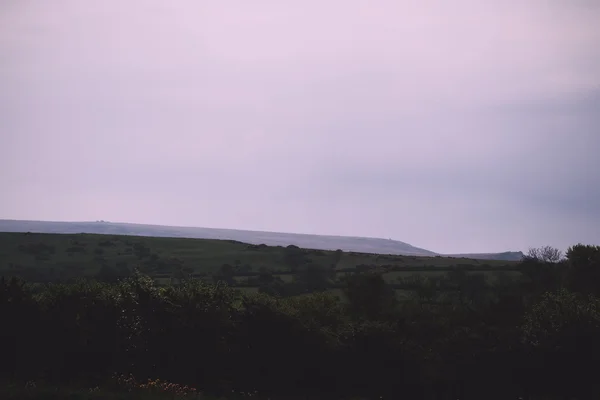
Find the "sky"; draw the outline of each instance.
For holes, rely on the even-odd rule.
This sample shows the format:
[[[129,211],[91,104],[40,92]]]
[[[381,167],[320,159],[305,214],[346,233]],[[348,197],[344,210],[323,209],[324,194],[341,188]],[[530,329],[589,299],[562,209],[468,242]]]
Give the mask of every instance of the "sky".
[[[600,1],[592,0],[403,0],[278,0],[172,1],[144,0],[83,2],[79,0],[4,0],[0,2],[0,218],[63,221],[107,221],[391,238],[441,253],[516,251],[549,244],[564,250],[575,243],[600,244]]]

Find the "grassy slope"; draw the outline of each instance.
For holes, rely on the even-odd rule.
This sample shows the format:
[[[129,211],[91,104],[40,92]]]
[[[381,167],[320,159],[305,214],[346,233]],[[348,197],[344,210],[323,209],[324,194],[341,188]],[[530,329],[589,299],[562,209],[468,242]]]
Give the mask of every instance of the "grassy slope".
[[[284,262],[284,247],[256,246],[230,241],[198,239],[81,234],[0,233],[0,274],[7,274],[17,268],[52,268],[56,271],[66,270],[77,271],[77,275],[91,275],[97,273],[103,263],[113,266],[119,263],[125,263],[129,266],[142,265],[150,256],[140,259],[136,253],[135,246],[141,244],[158,262],[163,264],[162,268],[156,268],[150,275],[158,276],[169,274],[171,265],[178,260],[186,267],[191,268],[194,273],[211,273],[226,263],[233,265],[246,266],[253,271],[257,271],[262,267],[275,271],[285,272],[289,269]],[[340,261],[337,265],[337,269],[351,269],[361,264],[394,266],[406,268],[411,274],[423,268],[433,268],[441,271],[455,265],[470,265],[484,270],[491,267],[500,268],[506,266],[508,270],[514,263],[503,261],[440,257],[391,256],[357,253],[344,253]],[[308,251],[307,257],[315,264],[328,266],[334,262],[334,252],[318,250]],[[21,248],[41,244],[54,248],[53,252],[46,252],[40,257],[22,250]],[[392,272],[388,279],[396,279],[398,275],[406,272]]]

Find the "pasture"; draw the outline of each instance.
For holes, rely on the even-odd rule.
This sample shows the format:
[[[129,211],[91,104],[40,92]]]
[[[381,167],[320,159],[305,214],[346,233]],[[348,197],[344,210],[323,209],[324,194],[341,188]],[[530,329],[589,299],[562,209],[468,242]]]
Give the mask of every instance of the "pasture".
[[[191,276],[210,281],[225,265],[231,270],[232,278],[231,284],[243,286],[246,291],[254,289],[248,283],[248,279],[267,272],[285,283],[293,282],[294,278],[286,248],[279,246],[251,245],[235,241],[113,235],[82,234],[0,233],[0,275],[15,275],[23,277],[30,281],[62,281],[79,277],[95,277],[105,269],[122,270],[136,268],[155,279],[160,284],[169,284],[173,277]],[[489,282],[495,280],[498,272],[517,278],[520,273],[515,270],[516,262],[444,257],[426,257],[387,255],[302,249],[298,249],[302,258],[301,265],[314,265],[336,271],[334,281],[359,270],[378,268],[387,283],[396,284],[415,275],[431,277],[441,277],[454,268],[466,268],[475,273],[484,273]]]

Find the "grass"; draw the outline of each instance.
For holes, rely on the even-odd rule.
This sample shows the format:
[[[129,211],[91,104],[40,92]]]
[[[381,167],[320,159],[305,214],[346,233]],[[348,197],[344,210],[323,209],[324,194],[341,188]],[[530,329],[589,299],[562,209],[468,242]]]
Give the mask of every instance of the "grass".
[[[256,273],[262,269],[270,270],[287,282],[293,279],[285,262],[285,248],[278,246],[256,246],[233,241],[179,238],[129,236],[119,235],[77,234],[4,233],[0,233],[0,275],[22,275],[29,280],[28,275],[41,274],[50,280],[68,277],[91,276],[96,275],[103,265],[137,267],[163,284],[169,283],[171,274],[177,265],[196,276],[209,276],[224,264],[230,264],[237,270],[246,273]],[[338,276],[355,269],[357,265],[386,266],[388,271],[383,278],[392,283],[401,278],[416,274],[442,275],[452,267],[466,266],[486,272],[492,269],[509,270],[515,266],[515,262],[443,257],[428,257],[385,255],[345,252],[335,266],[340,272]],[[335,263],[335,251],[306,250],[306,259],[313,264],[329,266]],[[237,272],[236,281],[245,281],[243,273]]]
[[[167,393],[163,393],[148,391],[136,391],[130,392],[125,390],[119,391],[109,390],[97,388],[81,388],[67,387],[45,386],[38,386],[34,384],[23,385],[11,384],[0,385],[0,397],[4,400],[21,400],[25,399],[40,400],[145,400],[157,400],[186,399],[196,399],[211,400],[211,398],[201,394],[184,396]]]

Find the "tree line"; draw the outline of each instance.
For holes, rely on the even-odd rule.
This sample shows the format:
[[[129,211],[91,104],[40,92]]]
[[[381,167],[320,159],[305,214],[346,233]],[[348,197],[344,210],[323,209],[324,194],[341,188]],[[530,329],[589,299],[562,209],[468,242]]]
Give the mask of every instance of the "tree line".
[[[455,285],[451,297],[439,289],[440,281],[420,278],[412,297],[401,300],[376,269],[349,274],[344,280],[343,300],[324,290],[290,297],[276,293],[243,294],[222,282],[210,283],[185,278],[180,285],[158,287],[151,278],[137,271],[132,276],[109,283],[82,279],[72,283],[27,283],[15,277],[0,278],[0,339],[4,349],[0,362],[0,377],[9,381],[37,380],[59,384],[102,384],[115,374],[131,374],[141,380],[157,377],[220,395],[235,391],[256,393],[261,396],[333,398],[488,399],[518,398],[585,399],[599,398],[600,321],[600,246],[576,245],[557,257],[536,248],[518,265],[526,280],[496,280],[493,286],[481,281],[481,277],[457,270],[444,279],[445,285]]]

